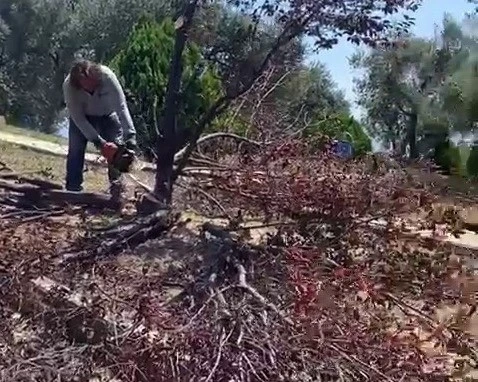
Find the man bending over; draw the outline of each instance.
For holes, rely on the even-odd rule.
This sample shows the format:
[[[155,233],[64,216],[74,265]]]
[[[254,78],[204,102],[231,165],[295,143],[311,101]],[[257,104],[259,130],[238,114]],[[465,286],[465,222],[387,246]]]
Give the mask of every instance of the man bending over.
[[[70,116],[69,124],[67,165],[66,172],[66,190],[78,192],[82,191],[84,161],[87,142],[92,142],[98,148],[109,163],[108,174],[110,185],[110,193],[116,201],[120,200],[122,190],[121,179],[121,173],[110,164],[119,144],[126,144],[127,148],[136,150],[136,131],[128,108],[123,90],[115,74],[108,67],[86,60],[75,62],[63,84],[64,99]]]

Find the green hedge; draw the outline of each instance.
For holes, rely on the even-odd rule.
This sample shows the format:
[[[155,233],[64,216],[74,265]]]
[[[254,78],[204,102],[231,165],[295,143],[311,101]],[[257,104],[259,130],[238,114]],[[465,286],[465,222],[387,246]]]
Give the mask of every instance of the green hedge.
[[[470,177],[474,178],[478,176],[478,147],[473,147],[470,151],[470,153],[467,161],[466,164],[467,175]]]
[[[372,147],[371,141],[362,125],[351,116],[342,114],[335,115],[311,124],[303,131],[302,136],[306,138],[311,139],[324,135],[330,138],[340,140],[347,141],[351,143],[354,149],[354,154],[358,156],[362,155],[371,151]]]
[[[138,145],[146,152],[155,145],[156,139],[162,128],[161,123],[164,116],[164,104],[168,81],[170,65],[174,47],[175,29],[173,21],[168,18],[159,23],[145,16],[135,26],[123,48],[113,59],[110,64],[118,75],[126,91],[130,108],[138,133]],[[193,43],[188,43],[183,53],[183,70],[181,82],[181,101],[178,105],[178,118],[177,123],[178,149],[184,145],[187,138],[193,131],[198,121],[222,94],[222,83],[215,70],[202,56],[200,47]]]
[[[440,168],[445,174],[465,175],[461,159],[460,151],[458,147],[451,145],[449,140],[440,143],[435,147],[433,160]]]

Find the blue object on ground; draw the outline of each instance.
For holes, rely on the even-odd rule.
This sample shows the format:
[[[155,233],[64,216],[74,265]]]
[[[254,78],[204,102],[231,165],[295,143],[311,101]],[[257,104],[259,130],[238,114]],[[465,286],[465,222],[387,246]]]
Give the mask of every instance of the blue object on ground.
[[[344,141],[337,141],[334,146],[334,148],[335,154],[341,158],[345,159],[349,159],[353,157],[353,147],[351,143]]]
[[[20,123],[21,127],[30,128],[32,127],[32,120],[30,116],[26,115],[22,115],[20,118]]]

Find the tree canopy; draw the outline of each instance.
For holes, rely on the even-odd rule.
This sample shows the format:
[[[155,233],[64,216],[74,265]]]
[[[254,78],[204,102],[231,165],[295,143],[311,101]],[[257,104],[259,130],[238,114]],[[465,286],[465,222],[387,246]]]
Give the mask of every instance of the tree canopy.
[[[477,84],[478,48],[476,36],[477,17],[471,15],[460,23],[448,15],[444,15],[443,22],[433,39],[426,39],[408,35],[395,36],[395,45],[358,52],[351,60],[353,66],[364,70],[364,75],[356,80],[358,102],[365,112],[364,122],[374,138],[391,145],[404,154],[408,146],[413,157],[424,154],[432,145],[447,141],[450,135],[471,133],[478,117],[476,106],[478,99]]]
[[[317,49],[336,44],[337,31],[341,30],[354,41],[373,42],[369,30],[379,36],[379,28],[389,28],[387,21],[375,20],[367,31],[340,24],[344,19],[363,12],[366,18],[381,6],[366,7],[359,5],[346,13],[330,11],[334,16],[323,24],[320,18],[324,11],[311,3],[308,10],[278,8],[276,12],[268,3],[236,6],[214,2],[207,6],[200,6],[191,30],[184,55],[185,63],[182,79],[180,116],[177,123],[183,137],[183,145],[194,124],[221,94],[230,97],[254,82],[252,89],[233,102],[234,107],[216,119],[206,131],[233,131],[251,135],[264,134],[264,127],[280,131],[299,131],[305,124],[316,124],[325,118],[349,114],[349,105],[340,89],[333,83],[326,67],[319,63],[309,65],[304,62],[306,47],[303,40],[304,35],[314,36]],[[0,40],[2,44],[0,55],[0,112],[12,123],[53,133],[64,108],[61,86],[71,63],[77,57],[87,57],[112,66],[122,80],[139,134],[139,141],[144,152],[148,152],[160,130],[175,32],[170,18],[182,9],[174,2],[145,0],[111,0],[107,1],[85,0],[66,2],[55,0],[6,0],[0,6]],[[266,59],[268,68],[263,75],[257,76],[259,70]],[[398,1],[397,5],[408,6],[408,1]],[[270,15],[265,18],[258,17],[262,11]]]

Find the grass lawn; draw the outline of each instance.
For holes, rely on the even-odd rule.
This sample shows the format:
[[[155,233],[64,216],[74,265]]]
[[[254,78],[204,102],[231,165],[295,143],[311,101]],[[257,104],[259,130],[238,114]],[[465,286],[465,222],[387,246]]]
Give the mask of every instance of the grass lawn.
[[[61,156],[44,153],[0,140],[0,161],[16,172],[25,173],[30,176],[51,180],[57,183],[64,184],[64,180],[66,172],[66,158]],[[107,192],[109,187],[107,172],[107,168],[101,165],[97,165],[92,163],[86,163],[87,170],[84,174],[84,185],[85,191],[98,192]],[[154,174],[149,172],[137,171],[133,175],[142,182],[150,186],[154,184]],[[127,195],[131,194],[137,185],[126,176],[124,180],[128,190]],[[34,176],[31,172],[35,172]]]
[[[65,158],[60,156],[50,155],[38,152],[34,150],[26,148],[9,143],[0,141],[0,162],[4,163],[15,172],[23,173],[40,172],[37,177],[49,179],[58,183],[64,183],[65,173]],[[85,191],[105,192],[108,188],[107,175],[107,171],[105,167],[98,166],[91,164],[87,165],[88,170],[85,174]]]
[[[50,142],[57,143],[65,146],[68,142],[66,138],[59,137],[52,134],[48,134],[26,128],[22,128],[6,124],[6,123],[3,117],[0,117],[0,131],[7,132],[13,134],[26,136]]]
[[[26,128],[22,128],[6,124],[4,118],[0,115],[0,132],[4,132],[15,135],[22,136],[45,141],[57,144],[64,146],[68,146],[68,139],[52,134],[48,134],[38,131]],[[96,149],[90,142],[87,147],[87,152],[94,153],[98,152]]]
[[[466,164],[467,161],[470,154],[471,148],[466,146],[463,146],[459,147],[460,154],[462,161],[462,162]]]
[[[466,173],[466,164],[469,157],[470,156],[471,148],[467,146],[460,146],[459,149],[461,165],[463,173]]]

